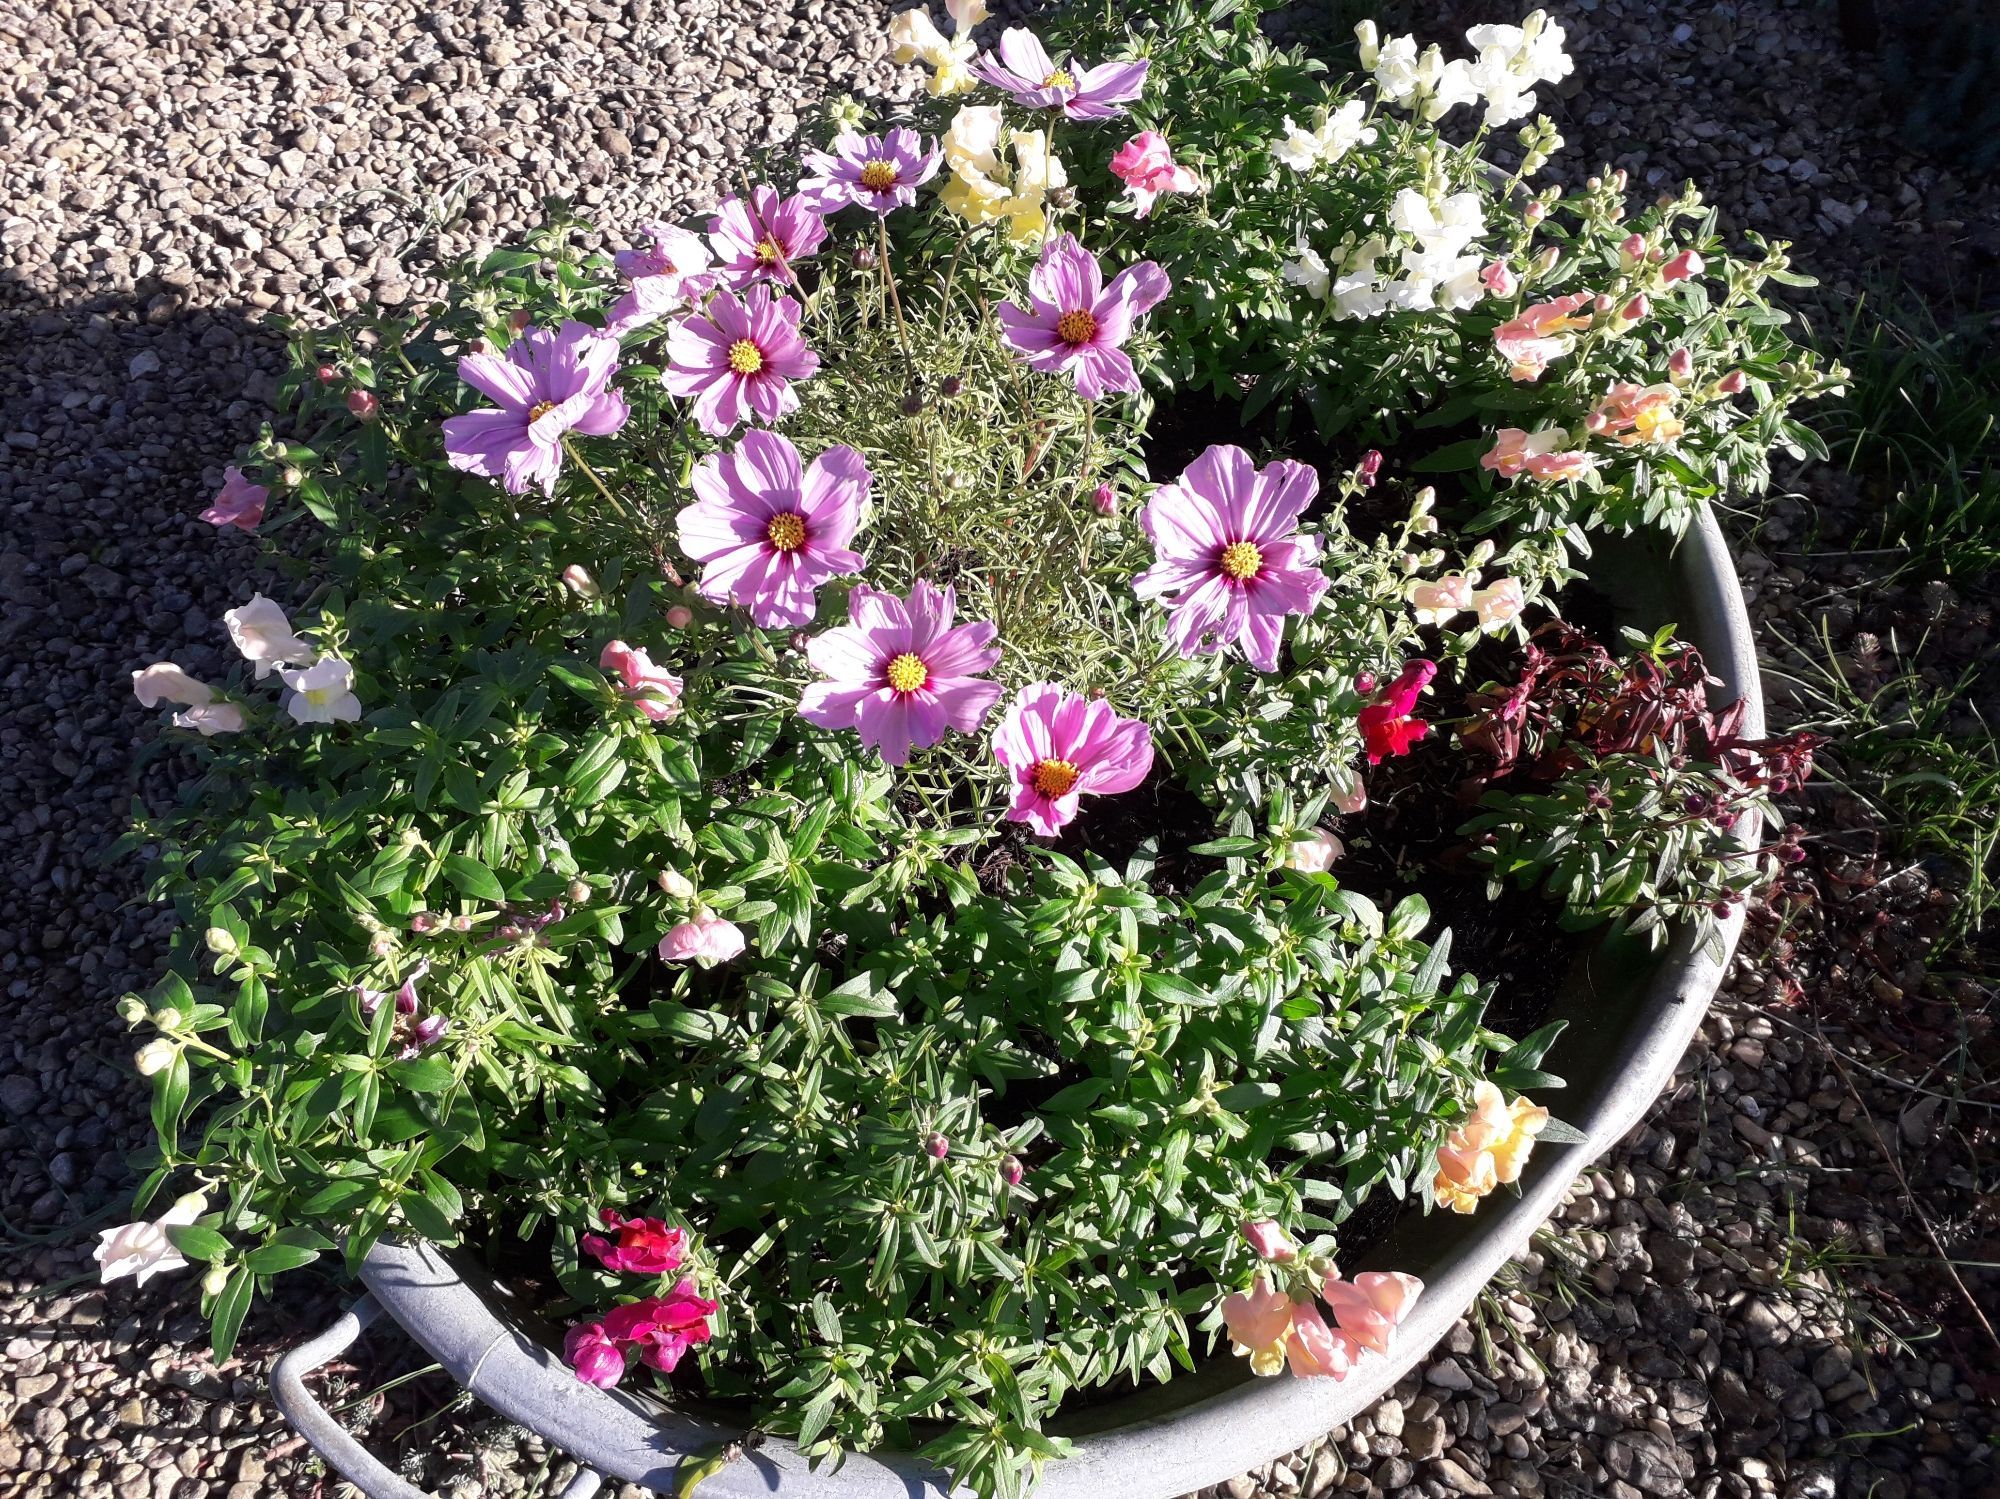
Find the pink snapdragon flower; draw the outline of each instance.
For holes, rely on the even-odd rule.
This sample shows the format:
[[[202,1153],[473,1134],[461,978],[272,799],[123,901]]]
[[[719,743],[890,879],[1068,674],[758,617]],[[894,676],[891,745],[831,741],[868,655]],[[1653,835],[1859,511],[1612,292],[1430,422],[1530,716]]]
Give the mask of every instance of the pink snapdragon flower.
[[[245,532],[255,532],[264,515],[269,495],[268,487],[250,482],[235,464],[224,469],[224,483],[207,508],[200,513],[200,518],[219,528],[233,526]]]
[[[1009,27],[992,54],[984,54],[971,65],[971,71],[1029,109],[1059,109],[1068,119],[1083,120],[1111,118],[1125,113],[1124,105],[1137,98],[1143,89],[1150,64],[1146,61],[1113,61],[1082,69],[1072,63],[1058,68],[1038,38],[1024,28]]]
[[[572,1326],[566,1333],[564,1343],[564,1359],[582,1382],[601,1389],[615,1388],[629,1367],[630,1353],[611,1338],[599,1323],[585,1323]]]
[[[708,274],[710,255],[708,247],[694,233],[676,226],[654,223],[641,226],[640,234],[652,241],[651,248],[622,250],[614,256],[614,265],[630,281],[630,289],[610,308],[606,332],[617,335],[648,324],[699,301],[716,279]]]
[[[693,313],[674,324],[667,338],[668,368],[661,378],[671,395],[692,399],[695,421],[707,435],[722,436],[753,418],[771,425],[798,408],[800,398],[791,385],[816,373],[820,360],[799,335],[800,305],[757,283],[741,296],[726,290],[716,292],[702,312]]]
[[[1136,370],[1122,349],[1135,321],[1165,297],[1171,285],[1166,273],[1150,260],[1129,266],[1105,286],[1097,258],[1066,232],[1053,238],[1045,247],[1029,279],[1029,308],[1007,301],[997,311],[1007,341],[1031,368],[1046,372],[1070,372],[1080,395],[1092,401],[1108,391],[1137,391],[1140,387]]]
[[[616,673],[620,680],[622,693],[648,718],[656,722],[668,721],[678,716],[684,684],[681,679],[651,661],[646,651],[631,646],[620,640],[613,640],[603,648],[598,663],[601,670]]]
[[[710,1340],[710,1322],[718,1303],[700,1296],[691,1277],[681,1279],[668,1293],[615,1307],[596,1321],[574,1325],[565,1336],[564,1357],[582,1381],[606,1389],[616,1386],[635,1355],[658,1371],[671,1374],[688,1350]]]
[[[1672,382],[1662,382],[1643,387],[1631,382],[1615,382],[1592,413],[1591,430],[1596,434],[1610,437],[1622,445],[1658,445],[1671,442],[1685,433],[1685,424],[1674,411],[1679,392]]]
[[[173,715],[170,720],[174,726],[195,731],[205,738],[240,732],[247,726],[247,715],[238,704],[226,702],[214,702],[206,704],[195,705]]]
[[[1592,471],[1595,465],[1594,457],[1586,451],[1568,449],[1569,433],[1562,428],[1543,428],[1531,434],[1522,429],[1504,428],[1497,431],[1495,446],[1480,458],[1481,466],[1511,480],[1524,474],[1538,482],[1550,483],[1579,478]]]
[[[826,450],[803,469],[793,443],[778,434],[752,429],[732,450],[710,456],[694,469],[691,482],[698,500],[677,513],[678,540],[683,553],[705,565],[699,591],[714,602],[742,604],[760,628],[794,628],[810,624],[816,611],[816,589],[831,576],[861,571],[865,559],[849,548],[870,488],[870,474],[859,452],[843,445]]]
[[[1345,854],[1345,846],[1341,839],[1325,828],[1317,828],[1308,836],[1291,842],[1282,859],[1283,867],[1302,873],[1322,873],[1328,871],[1335,862]]]
[[[1082,696],[1050,683],[1035,683],[1021,690],[994,732],[993,753],[1014,780],[1014,796],[1005,818],[1030,824],[1038,834],[1053,836],[1077,815],[1082,794],[1110,795],[1131,790],[1143,782],[1155,758],[1148,725],[1138,720],[1119,717],[1106,701]]]
[[[1428,734],[1429,723],[1413,715],[1422,693],[1437,673],[1437,664],[1425,659],[1414,659],[1407,662],[1397,679],[1380,690],[1372,702],[1362,707],[1357,716],[1368,762],[1377,765],[1384,758],[1407,754],[1413,745]]]
[[[746,942],[741,929],[735,924],[709,911],[700,910],[689,920],[678,924],[669,930],[658,946],[658,956],[664,961],[703,961],[709,963],[728,962],[745,951]]]
[[[1589,294],[1578,292],[1526,308],[1515,317],[1500,324],[1494,331],[1495,348],[1509,362],[1511,379],[1520,382],[1536,382],[1552,360],[1568,352],[1572,344],[1571,331],[1588,327],[1592,314],[1577,315],[1579,310],[1594,301]]]
[[[1133,580],[1141,598],[1162,598],[1171,612],[1170,632],[1183,657],[1236,645],[1259,671],[1276,671],[1285,616],[1311,613],[1330,582],[1316,567],[1318,542],[1294,535],[1298,519],[1317,491],[1317,475],[1305,464],[1279,459],[1260,471],[1244,449],[1218,444],[1202,453],[1175,483],[1159,487],[1141,512],[1141,523],[1160,560]]]
[[[609,384],[617,366],[617,342],[581,322],[565,321],[559,329],[531,328],[501,353],[482,352],[464,355],[457,364],[460,380],[497,402],[497,407],[448,418],[443,424],[447,460],[453,468],[498,480],[509,493],[522,493],[538,483],[545,495],[553,495],[563,460],[562,440],[569,431],[600,437],[618,432],[630,416],[624,397]]]
[[[172,662],[160,662],[132,673],[133,692],[143,708],[154,709],[163,701],[177,705],[192,707],[212,703],[215,698],[214,690]]]
[[[1360,1360],[1361,1351],[1356,1342],[1347,1332],[1329,1327],[1317,1303],[1294,1303],[1292,1322],[1285,1344],[1286,1361],[1294,1376],[1343,1379]]]
[[[821,215],[802,194],[784,198],[769,184],[752,188],[748,199],[734,194],[723,201],[709,224],[708,235],[717,257],[716,270],[725,285],[740,290],[760,280],[788,286],[796,281],[796,266],[815,255],[828,234]]]
[[[987,620],[954,626],[955,590],[918,579],[907,599],[858,584],[849,596],[851,623],[824,632],[807,644],[808,661],[828,679],[807,686],[798,711],[809,722],[826,729],[852,728],[891,765],[904,765],[911,750],[935,745],[949,728],[970,734],[978,728],[1001,694],[1000,684],[980,679],[999,662],[996,626]]]
[[[1684,250],[1661,266],[1661,280],[1663,285],[1671,285],[1701,274],[1706,266],[1702,258],[1695,250]]]
[[[1492,584],[1474,591],[1469,606],[1476,612],[1482,630],[1494,630],[1512,622],[1523,612],[1526,602],[1524,591],[1519,580],[1510,576],[1497,579]]]
[[[1393,1272],[1362,1272],[1350,1282],[1329,1275],[1321,1292],[1341,1331],[1361,1347],[1381,1355],[1389,1352],[1396,1329],[1414,1306],[1423,1289],[1423,1282],[1412,1274]]]
[[[1518,286],[1518,277],[1504,261],[1497,259],[1487,264],[1481,271],[1479,279],[1491,295],[1498,297],[1512,296]]]
[[[1274,1220],[1265,1219],[1246,1222],[1242,1227],[1242,1232],[1255,1253],[1265,1260],[1280,1261],[1294,1259],[1297,1253],[1297,1246],[1283,1227]]]
[[[600,1209],[600,1222],[616,1236],[611,1239],[599,1234],[583,1234],[579,1240],[580,1247],[612,1272],[657,1275],[673,1273],[686,1261],[687,1232],[656,1217],[627,1218],[614,1209]]]
[[[1275,1375],[1286,1363],[1286,1346],[1292,1330],[1295,1305],[1284,1291],[1273,1288],[1264,1274],[1258,1274],[1247,1291],[1235,1293],[1224,1299],[1222,1312],[1234,1350],[1248,1355],[1253,1374]]]
[[[1169,142],[1157,132],[1148,130],[1137,133],[1112,158],[1109,167],[1114,176],[1126,184],[1134,203],[1136,219],[1148,217],[1158,197],[1170,193],[1191,193],[1199,190],[1200,183],[1191,171],[1173,162]]]
[[[942,156],[940,148],[906,127],[897,127],[881,135],[861,135],[846,131],[835,139],[829,151],[806,151],[802,160],[804,175],[799,185],[799,197],[820,215],[831,214],[849,206],[861,206],[881,216],[916,203],[916,189],[936,175]]]
[[[1413,581],[1408,587],[1407,596],[1417,623],[1421,625],[1443,624],[1459,613],[1472,607],[1474,580],[1463,572],[1447,572],[1434,581]]]
[[[1345,815],[1355,814],[1365,809],[1368,799],[1365,783],[1353,772],[1347,770],[1345,781],[1337,777],[1334,781],[1330,798],[1331,804],[1338,813]]]

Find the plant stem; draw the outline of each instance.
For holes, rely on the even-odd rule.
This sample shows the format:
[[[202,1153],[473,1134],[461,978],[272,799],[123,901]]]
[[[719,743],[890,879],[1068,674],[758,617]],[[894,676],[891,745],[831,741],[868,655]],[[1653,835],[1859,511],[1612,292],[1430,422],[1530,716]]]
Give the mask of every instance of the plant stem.
[[[890,267],[890,255],[885,213],[877,218],[879,268],[885,291],[895,316],[900,344],[908,373],[913,377],[915,372],[904,315],[896,283]]]
[[[560,441],[565,452],[578,466],[598,491],[620,516],[628,521],[633,519],[632,515],[608,488],[572,443],[568,435],[564,433]]]

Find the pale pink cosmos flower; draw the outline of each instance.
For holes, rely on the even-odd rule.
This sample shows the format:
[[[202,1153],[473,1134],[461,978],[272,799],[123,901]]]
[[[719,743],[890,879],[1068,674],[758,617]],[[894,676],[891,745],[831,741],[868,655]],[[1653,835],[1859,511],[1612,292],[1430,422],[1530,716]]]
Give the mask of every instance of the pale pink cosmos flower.
[[[1504,577],[1474,592],[1469,606],[1476,611],[1482,630],[1498,629],[1519,617],[1525,607],[1525,596],[1521,583],[1513,577]]]
[[[1109,795],[1131,790],[1143,782],[1155,758],[1148,725],[1138,720],[1119,717],[1106,701],[1082,696],[1050,683],[1035,683],[1021,690],[994,732],[992,752],[1014,782],[1014,796],[1005,818],[1029,823],[1040,835],[1053,836],[1077,815],[1082,794]]]
[[[229,465],[224,469],[224,483],[207,508],[200,513],[200,518],[218,527],[233,526],[245,532],[255,532],[264,515],[269,495],[268,487],[250,482],[235,465]]]
[[[1344,1331],[1330,1328],[1316,1303],[1294,1304],[1292,1325],[1285,1343],[1286,1358],[1292,1374],[1302,1377],[1344,1378],[1360,1360],[1361,1350],[1354,1338]]]
[[[732,450],[710,456],[694,469],[691,482],[698,500],[677,513],[678,541],[683,552],[704,565],[699,591],[713,602],[742,604],[760,628],[809,625],[816,613],[816,591],[829,577],[862,570],[864,559],[850,548],[868,494],[871,476],[859,452],[843,445],[829,449],[803,468],[793,443],[777,434],[752,429]]]
[[[799,333],[800,304],[773,293],[769,285],[755,284],[741,296],[726,290],[716,292],[703,312],[691,314],[674,325],[667,338],[668,367],[661,378],[671,395],[692,399],[695,421],[706,434],[720,437],[753,418],[771,425],[798,408],[800,399],[792,383],[811,377],[819,368],[819,356],[807,347]]]
[[[1283,860],[1284,867],[1302,873],[1324,873],[1346,852],[1342,840],[1326,829],[1319,828],[1306,838],[1295,840],[1290,844]]]
[[[1248,1355],[1253,1374],[1276,1375],[1285,1365],[1294,1315],[1294,1304],[1287,1294],[1272,1287],[1264,1274],[1258,1274],[1248,1290],[1226,1297],[1221,1310],[1234,1350]]]
[[[196,706],[213,702],[214,690],[171,662],[160,662],[132,673],[134,694],[143,707],[150,709],[157,707],[163,701],[184,706]]]
[[[194,706],[173,715],[170,721],[176,727],[194,730],[205,738],[242,731],[246,725],[247,719],[243,709],[235,703],[213,702]]]
[[[1443,624],[1459,613],[1472,607],[1474,579],[1463,572],[1447,572],[1435,581],[1412,581],[1406,593],[1416,620],[1420,625]]]
[[[1496,350],[1509,361],[1511,378],[1522,383],[1537,381],[1549,363],[1571,348],[1570,331],[1589,326],[1590,314],[1577,315],[1579,310],[1593,301],[1588,293],[1575,293],[1527,308],[1495,329],[1494,338]]]
[[[1682,252],[1665,263],[1661,269],[1662,284],[1671,285],[1701,274],[1705,263],[1698,253],[1691,249]]]
[[[281,669],[278,675],[290,690],[283,704],[294,720],[302,724],[358,721],[362,712],[360,700],[353,690],[354,674],[351,664],[339,657],[327,654],[303,669]]]
[[[726,962],[738,956],[745,950],[746,942],[741,929],[731,922],[705,909],[696,913],[691,919],[677,924],[668,931],[658,946],[658,956],[664,961],[702,961],[710,963]]]
[[[1479,279],[1491,295],[1498,297],[1512,296],[1518,286],[1518,278],[1504,261],[1496,259],[1488,264],[1481,270]]]
[[[295,633],[282,607],[259,592],[243,605],[225,612],[224,622],[232,640],[245,660],[253,664],[255,678],[261,680],[280,666],[290,665],[315,656],[315,649]]]
[[[1279,459],[1260,471],[1243,448],[1219,445],[1205,450],[1175,483],[1159,487],[1141,512],[1141,526],[1154,544],[1159,561],[1133,580],[1140,598],[1161,598],[1171,611],[1170,632],[1181,654],[1190,657],[1236,645],[1257,670],[1276,671],[1285,616],[1311,613],[1330,582],[1313,564],[1318,558],[1318,542],[1294,535],[1299,517],[1317,491],[1317,475],[1305,464]]]
[[[1242,1227],[1242,1232],[1254,1251],[1263,1259],[1275,1261],[1291,1260],[1297,1256],[1297,1246],[1283,1227],[1274,1220],[1265,1219],[1246,1222]]]
[[[92,1255],[100,1267],[100,1281],[106,1284],[129,1275],[142,1287],[152,1276],[184,1268],[188,1262],[174,1246],[165,1231],[168,1227],[192,1225],[206,1210],[205,1197],[199,1192],[184,1195],[156,1220],[134,1222],[98,1232],[100,1241]]]
[[[552,497],[563,464],[565,435],[608,436],[620,431],[630,415],[624,396],[611,385],[620,350],[616,340],[581,322],[567,319],[559,328],[528,328],[501,352],[467,352],[458,362],[459,379],[495,402],[495,406],[450,417],[442,423],[447,459],[453,468],[497,480],[510,493],[524,493],[533,485]]]
[[[1163,299],[1171,288],[1167,275],[1154,261],[1129,266],[1105,286],[1097,258],[1067,232],[1049,241],[1029,279],[1029,308],[1008,300],[997,311],[1007,341],[1030,367],[1045,372],[1070,372],[1080,395],[1091,401],[1109,391],[1137,391],[1140,387],[1136,370],[1122,348],[1136,320]]]
[[[1363,1348],[1385,1355],[1390,1349],[1396,1329],[1414,1306],[1424,1287],[1420,1278],[1401,1272],[1362,1272],[1349,1282],[1330,1275],[1321,1291],[1341,1330]]]
[[[1147,60],[1108,62],[1084,69],[1073,62],[1058,68],[1039,39],[1025,28],[1009,27],[992,54],[982,55],[970,68],[978,77],[1012,96],[1019,104],[1031,109],[1058,109],[1070,120],[1108,119],[1126,113],[1123,107],[1143,91],[1149,67]]]
[[[650,248],[622,250],[613,257],[617,269],[630,282],[630,289],[611,307],[605,331],[616,336],[648,324],[692,304],[708,291],[714,280],[709,274],[710,250],[695,233],[676,226],[652,223],[640,226],[641,236],[652,241]]]
[[[684,685],[682,679],[652,662],[646,651],[631,646],[621,640],[613,640],[604,647],[599,658],[599,669],[618,673],[623,695],[632,701],[647,718],[656,722],[670,721],[678,715]]]
[[[1562,428],[1543,428],[1531,434],[1522,429],[1504,428],[1497,431],[1495,446],[1481,457],[1481,466],[1511,480],[1524,474],[1539,482],[1548,483],[1581,477],[1594,469],[1594,458],[1588,452],[1566,449],[1570,434]]]
[[[1133,200],[1136,218],[1147,218],[1159,196],[1170,193],[1190,193],[1199,190],[1200,183],[1188,169],[1173,163],[1169,142],[1156,131],[1147,130],[1138,133],[1113,156],[1109,164],[1111,172],[1126,185]]]
[[[803,194],[782,198],[776,188],[764,184],[753,188],[747,199],[734,194],[722,202],[709,225],[709,238],[717,256],[717,271],[727,284],[738,290],[760,280],[786,285],[796,281],[795,267],[815,255],[828,234],[821,215]]]
[[[987,620],[954,626],[956,592],[918,579],[906,600],[860,583],[849,595],[850,623],[819,634],[807,646],[808,661],[827,679],[808,685],[800,701],[799,715],[822,729],[857,729],[865,746],[878,749],[888,764],[903,765],[912,749],[929,748],[950,729],[969,734],[977,730],[1001,695],[1001,685],[981,678],[998,663],[997,627]]]

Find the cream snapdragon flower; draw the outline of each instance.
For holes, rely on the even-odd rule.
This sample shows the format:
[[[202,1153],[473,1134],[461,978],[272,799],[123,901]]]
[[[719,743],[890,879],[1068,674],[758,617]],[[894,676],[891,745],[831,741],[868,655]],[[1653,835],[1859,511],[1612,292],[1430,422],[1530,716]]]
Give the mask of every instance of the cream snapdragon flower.
[[[998,106],[967,106],[960,109],[943,137],[944,154],[952,175],[940,194],[946,208],[976,226],[1005,219],[1009,239],[1020,244],[1037,239],[1047,227],[1045,203],[1049,190],[1067,185],[1067,173],[1049,148],[1046,132],[1007,130]],[[1014,158],[1011,169],[1002,155],[1003,137]]]
[[[921,7],[899,13],[891,22],[889,33],[894,59],[901,64],[922,60],[934,71],[927,90],[934,97],[944,97],[973,90],[977,81],[969,68],[978,50],[969,33],[989,15],[985,0],[947,0],[947,9],[954,22],[954,36],[948,40]]]

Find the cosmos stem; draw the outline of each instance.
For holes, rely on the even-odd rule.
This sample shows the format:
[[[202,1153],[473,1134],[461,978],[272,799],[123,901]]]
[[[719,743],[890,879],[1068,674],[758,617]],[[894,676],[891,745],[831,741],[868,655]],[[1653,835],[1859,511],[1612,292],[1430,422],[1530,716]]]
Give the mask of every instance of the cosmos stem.
[[[630,522],[633,518],[626,508],[608,488],[588,463],[575,448],[568,435],[564,434],[559,440],[565,452],[578,466],[598,491],[621,517]]]

